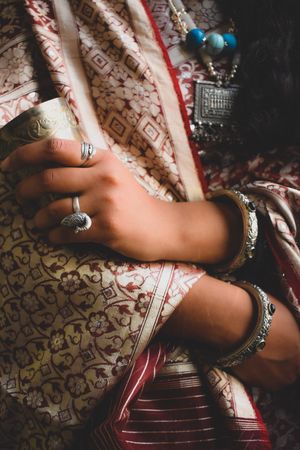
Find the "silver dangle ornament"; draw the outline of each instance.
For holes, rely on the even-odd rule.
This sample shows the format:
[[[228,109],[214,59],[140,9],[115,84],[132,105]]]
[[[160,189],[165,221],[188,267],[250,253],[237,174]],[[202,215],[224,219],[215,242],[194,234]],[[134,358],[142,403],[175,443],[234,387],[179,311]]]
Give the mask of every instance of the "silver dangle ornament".
[[[91,226],[92,222],[91,223],[91,219],[86,213],[82,212],[78,212],[71,214],[62,219],[61,224],[63,226],[74,229],[75,234],[79,233],[80,232],[88,230]]]
[[[75,234],[84,231],[88,230],[92,224],[92,220],[88,214],[80,210],[79,197],[75,195],[72,200],[73,213],[68,215],[61,220],[60,224],[65,227],[73,229]]]
[[[239,91],[239,87],[235,85],[231,85],[227,87],[218,87],[214,82],[202,81],[198,80],[195,84],[195,98],[193,120],[193,139],[197,142],[205,144],[241,144],[241,139],[238,126],[233,116],[235,101]]]
[[[211,81],[204,81],[200,80],[195,82],[195,101],[192,130],[193,130],[193,139],[206,149],[215,144],[241,144],[241,137],[237,123],[234,117],[234,106],[238,94],[239,86],[231,84],[237,72],[240,60],[240,55],[238,49],[238,42],[235,34],[236,30],[233,21],[230,19],[230,26],[227,32],[222,34],[214,32],[208,34],[202,29],[197,27],[192,18],[187,12],[181,0],[168,0],[171,12],[171,18],[175,26],[175,29],[180,32],[182,38],[188,50],[193,51],[199,57],[206,68]],[[227,73],[221,73],[214,68],[213,57],[221,58],[224,56],[231,59],[231,67]]]
[[[241,136],[237,122],[234,116],[236,100],[239,92],[239,86],[231,83],[237,72],[240,60],[240,55],[237,51],[233,58],[231,71],[227,75],[223,75],[215,70],[211,57],[201,50],[200,53],[203,63],[206,65],[209,76],[215,81],[205,81],[197,80],[195,83],[195,90],[193,122],[193,139],[207,146],[214,144],[227,144],[236,145],[242,143]]]

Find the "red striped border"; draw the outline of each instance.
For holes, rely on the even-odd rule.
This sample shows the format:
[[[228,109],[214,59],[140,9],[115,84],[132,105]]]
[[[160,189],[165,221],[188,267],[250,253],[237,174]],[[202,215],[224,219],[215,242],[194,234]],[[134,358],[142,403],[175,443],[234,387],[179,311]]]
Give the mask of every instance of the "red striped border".
[[[190,140],[192,134],[187,113],[184,101],[177,78],[166,48],[163,42],[158,28],[154,20],[151,12],[146,0],[140,0],[144,8],[150,22],[152,26],[156,40],[162,52],[168,70],[173,84],[174,89],[176,93],[179,104],[182,117],[189,142],[193,158],[197,171],[200,182],[205,194],[207,192],[208,188],[203,169],[198,153],[197,144]]]

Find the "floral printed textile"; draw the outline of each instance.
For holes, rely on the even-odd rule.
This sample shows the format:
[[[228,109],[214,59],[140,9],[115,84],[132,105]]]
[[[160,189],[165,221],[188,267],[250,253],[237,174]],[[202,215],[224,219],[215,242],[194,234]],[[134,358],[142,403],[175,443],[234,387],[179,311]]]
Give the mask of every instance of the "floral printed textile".
[[[200,367],[192,358],[190,349],[152,342],[156,333],[204,271],[192,265],[164,263],[142,264],[122,259],[102,248],[52,247],[37,233],[30,214],[25,214],[14,199],[13,186],[8,178],[0,173],[0,332],[0,449],[61,450],[79,446],[83,449],[146,448],[173,448],[177,441],[180,448],[230,449],[234,448],[263,449],[270,448],[266,430],[245,389],[235,378],[211,367]],[[66,99],[88,140],[102,148],[109,147],[128,167],[148,192],[167,201],[199,199],[203,196],[198,162],[194,159],[187,136],[187,117],[176,95],[176,85],[153,22],[155,18],[169,50],[179,41],[169,22],[167,1],[150,1],[151,16],[144,2],[137,0],[23,0],[11,0],[0,4],[4,25],[0,31],[0,75],[1,79],[0,122],[2,126],[25,110],[57,95]],[[231,166],[207,165],[205,171],[211,188],[268,179],[275,172],[280,175],[269,186],[253,184],[248,188],[261,202],[261,209],[273,219],[275,242],[298,268],[295,226],[299,211],[297,158],[275,165],[270,155],[270,161],[261,157],[245,163],[231,160]],[[185,61],[175,68],[189,115],[192,107],[192,80],[196,72],[204,74],[197,61]],[[209,0],[201,2],[189,1],[196,17],[203,17],[204,26],[211,27],[220,20],[215,5]],[[287,270],[284,285],[297,312],[299,298],[292,282],[298,274]]]
[[[25,213],[15,201],[13,180],[0,173],[0,280],[1,302],[0,325],[1,329],[0,362],[1,397],[0,449],[58,449],[73,448],[76,432],[83,427],[95,407],[135,360],[203,271],[191,265],[163,263],[139,264],[122,260],[102,249],[52,248],[35,230],[31,213]],[[97,17],[101,18],[97,30],[92,28],[98,47],[83,34],[80,52],[90,79],[86,79],[82,68],[76,71],[76,75],[81,74],[80,86],[89,83],[95,103],[86,99],[86,95],[73,89],[72,64],[64,54],[65,35],[59,33],[60,21],[55,20],[56,8],[65,7],[72,20],[76,19],[82,31],[89,27],[88,8],[84,2],[74,2],[75,16],[67,3],[39,1],[11,1],[9,5],[5,2],[0,2],[5,24],[0,30],[2,50],[0,58],[1,88],[0,120],[3,125],[23,111],[58,93],[66,98],[86,134],[90,133],[100,147],[107,140],[114,151],[130,168],[149,192],[167,200],[186,196],[174,159],[173,149],[156,86],[136,43],[128,22],[128,12],[122,3],[123,16],[121,34],[119,29],[118,14],[106,3],[99,2]],[[98,130],[81,120],[91,109],[95,120],[103,124],[105,139]],[[112,111],[109,97],[115,103],[115,88],[121,89],[121,82],[126,82],[121,106]],[[77,28],[74,20],[73,29],[77,40]],[[132,88],[136,76],[140,83]],[[79,94],[79,110],[75,93]],[[92,123],[93,116],[89,114],[88,119]],[[197,191],[201,194],[200,183]]]

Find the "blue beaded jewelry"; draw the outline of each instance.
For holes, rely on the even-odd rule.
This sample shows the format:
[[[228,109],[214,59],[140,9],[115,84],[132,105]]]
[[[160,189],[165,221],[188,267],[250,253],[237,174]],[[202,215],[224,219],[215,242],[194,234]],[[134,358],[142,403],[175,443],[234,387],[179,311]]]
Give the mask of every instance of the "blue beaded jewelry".
[[[225,41],[222,35],[218,33],[214,33],[209,34],[206,40],[206,47],[205,49],[209,55],[214,56],[219,55],[223,50],[225,45]]]
[[[224,49],[224,51],[229,53],[234,52],[237,50],[238,44],[237,39],[235,35],[231,33],[224,33],[223,36],[225,44]]]
[[[194,28],[187,33],[186,38],[186,44],[189,50],[196,50],[204,44],[205,40],[206,40],[205,33],[202,29],[198,28]]]
[[[229,53],[233,53],[237,48],[237,40],[236,36],[232,33],[227,33],[221,34],[214,32],[211,33],[206,36],[206,34],[201,28],[195,28],[187,32],[185,41],[188,49],[194,51],[199,49],[203,47],[206,52],[211,56],[215,56],[219,55],[223,52]]]
[[[171,17],[176,29],[180,32],[182,38],[188,49],[197,53],[201,58],[207,69],[210,76],[215,79],[217,87],[227,87],[235,76],[239,65],[239,55],[236,51],[238,46],[237,37],[233,34],[234,26],[231,19],[230,31],[222,34],[213,32],[206,35],[205,31],[197,27],[196,26],[193,20],[186,11],[182,2],[182,0],[168,0],[172,13]],[[223,75],[217,72],[213,64],[212,57],[224,55],[228,55],[232,54],[232,66],[229,73]]]

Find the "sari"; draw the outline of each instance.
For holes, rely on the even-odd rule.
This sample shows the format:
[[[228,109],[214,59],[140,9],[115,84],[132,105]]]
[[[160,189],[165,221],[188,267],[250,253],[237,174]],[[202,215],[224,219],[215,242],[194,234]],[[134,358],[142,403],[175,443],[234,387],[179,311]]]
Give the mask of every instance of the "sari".
[[[231,374],[199,362],[189,345],[162,342],[156,334],[193,285],[205,273],[198,265],[168,262],[142,263],[120,257],[102,247],[51,247],[34,227],[32,217],[17,204],[9,180],[1,172],[0,177],[0,328],[1,332],[0,351],[0,449],[11,449],[153,449],[185,448],[192,449],[271,449],[270,437],[250,391]],[[170,24],[165,23],[169,11],[165,1],[123,0],[1,0],[0,61],[1,76],[0,125],[4,125],[24,111],[54,97],[63,97],[75,116],[85,139],[103,150],[114,152],[149,193],[166,201],[192,201],[201,199],[208,188],[244,186],[256,201],[268,225],[265,230],[269,246],[276,261],[282,296],[299,319],[300,264],[297,231],[300,204],[299,159],[295,150],[290,148],[285,160],[277,160],[277,155],[258,156],[246,162],[233,161],[223,167],[221,162],[203,167],[190,137],[191,83],[186,77],[186,64],[196,64],[181,59]],[[288,449],[296,450],[297,442],[291,433],[286,433]],[[268,397],[256,390],[256,399],[270,408]],[[214,10],[213,3],[205,1],[202,6],[210,15]],[[296,429],[291,420],[282,421]]]

